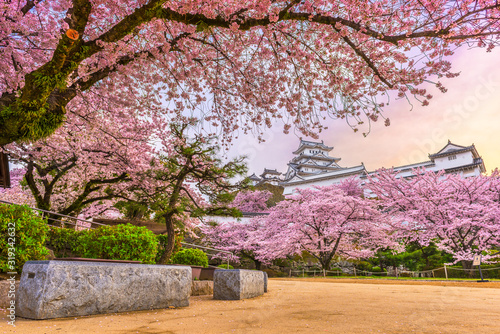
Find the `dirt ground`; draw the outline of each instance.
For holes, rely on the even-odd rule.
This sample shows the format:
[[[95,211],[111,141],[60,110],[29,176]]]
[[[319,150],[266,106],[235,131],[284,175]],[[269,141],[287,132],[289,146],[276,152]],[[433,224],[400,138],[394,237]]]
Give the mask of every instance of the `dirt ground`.
[[[186,308],[157,310],[39,321],[17,319],[15,328],[8,325],[4,310],[0,311],[0,333],[235,333],[454,333],[500,333],[500,283],[452,282],[412,282],[400,281],[309,278],[311,279],[270,279],[269,292],[257,298],[237,301],[216,301],[210,296],[191,297],[191,305]]]

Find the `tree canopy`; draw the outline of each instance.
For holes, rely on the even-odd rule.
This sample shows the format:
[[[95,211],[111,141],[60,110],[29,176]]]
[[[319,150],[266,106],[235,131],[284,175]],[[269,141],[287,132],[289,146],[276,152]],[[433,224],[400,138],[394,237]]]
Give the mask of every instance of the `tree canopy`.
[[[390,214],[394,223],[397,227],[396,232],[402,240],[422,246],[428,246],[434,243],[441,250],[453,255],[454,262],[461,261],[464,267],[471,267],[473,255],[500,248],[499,202],[500,196],[499,175],[497,169],[489,176],[477,176],[465,178],[461,175],[438,173],[422,170],[414,170],[415,175],[412,179],[397,178],[397,172],[381,169],[368,185],[369,189],[378,196],[380,203]],[[487,260],[495,257],[485,253],[484,259]]]
[[[273,125],[273,121],[281,121],[286,133],[293,127],[305,134],[314,135],[321,130],[323,116],[347,118],[352,126],[379,119],[391,90],[403,98],[413,97],[425,105],[432,96],[421,85],[431,79],[441,91],[445,90],[438,78],[455,76],[447,59],[456,47],[464,43],[489,49],[498,44],[500,5],[494,0],[409,0],[404,2],[392,0],[277,0],[213,1],[191,0],[25,0],[21,1],[4,1],[0,6],[0,146],[16,141],[37,140],[53,133],[63,122],[68,113],[80,113],[80,104],[91,105],[98,101],[106,101],[105,112],[117,113],[124,105],[145,112],[157,111],[176,116],[194,116],[214,126],[213,130],[228,138],[233,130],[251,131]]]

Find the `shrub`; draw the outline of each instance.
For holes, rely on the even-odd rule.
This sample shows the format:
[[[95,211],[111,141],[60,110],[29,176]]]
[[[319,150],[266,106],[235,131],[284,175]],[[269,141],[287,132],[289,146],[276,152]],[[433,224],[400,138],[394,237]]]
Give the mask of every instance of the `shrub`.
[[[218,266],[218,268],[225,269],[233,269],[235,268],[231,265],[226,264],[222,264]]]
[[[128,224],[120,224],[113,226],[102,226],[96,229],[84,231],[78,238],[78,245],[76,249],[76,253],[81,254],[81,257],[90,258],[141,261],[145,263],[153,264],[157,253],[158,245],[158,241],[154,233],[145,227],[141,227]]]
[[[284,277],[289,276],[283,272],[271,269],[265,269],[261,271],[263,271],[266,272],[269,278],[280,277]]]
[[[365,261],[360,261],[356,263],[356,268],[360,270],[369,271],[371,271],[372,267],[372,266],[369,262]]]
[[[198,249],[182,249],[172,257],[171,262],[177,264],[181,264],[197,266],[208,267],[208,258],[206,254],[202,251]]]
[[[78,241],[79,236],[87,232],[86,230],[81,231],[77,231],[73,229],[67,228],[62,228],[50,227],[47,238],[46,245],[49,248],[54,251],[54,255],[57,257],[68,257],[70,256],[81,257],[83,256],[76,251],[79,242]]]
[[[382,270],[380,267],[376,266],[372,267],[370,271],[373,272],[379,273],[382,272],[387,272],[386,268],[385,270],[385,267],[383,271]]]
[[[20,273],[25,262],[31,260],[44,260],[48,254],[48,250],[44,246],[47,233],[49,228],[45,221],[27,206],[11,205],[0,204],[0,235],[2,236],[0,240],[0,271],[7,272],[16,272]]]
[[[155,261],[158,264],[160,261],[160,259],[164,252],[166,247],[168,235],[157,235],[158,245],[158,250],[156,254]],[[176,236],[175,239],[175,243],[174,248],[172,254],[172,256],[176,254],[181,248],[181,243],[183,239],[183,236]]]

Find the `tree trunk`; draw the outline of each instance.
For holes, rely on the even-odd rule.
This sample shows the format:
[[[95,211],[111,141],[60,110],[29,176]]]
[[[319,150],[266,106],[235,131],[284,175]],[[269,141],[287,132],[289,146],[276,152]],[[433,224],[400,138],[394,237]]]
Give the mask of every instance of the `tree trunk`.
[[[462,268],[465,269],[472,269],[472,261],[463,260],[462,262],[461,260]]]
[[[254,263],[255,263],[256,270],[261,270],[261,264],[263,264],[259,261],[254,259]]]
[[[167,264],[173,252],[175,245],[175,238],[174,225],[173,218],[171,214],[166,214],[168,215],[164,215],[165,219],[167,238],[167,243],[164,251],[159,261],[159,264]]]

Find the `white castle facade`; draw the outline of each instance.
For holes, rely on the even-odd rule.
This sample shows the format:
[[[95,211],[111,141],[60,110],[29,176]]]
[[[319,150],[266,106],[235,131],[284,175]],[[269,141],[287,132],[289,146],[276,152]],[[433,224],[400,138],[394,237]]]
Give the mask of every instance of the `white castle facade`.
[[[249,177],[253,184],[269,183],[284,187],[284,195],[291,194],[295,188],[307,188],[315,185],[322,186],[335,184],[354,176],[364,179],[376,171],[368,172],[363,164],[350,167],[342,167],[337,163],[342,159],[330,156],[333,147],[328,146],[321,142],[300,140],[299,148],[292,153],[296,156],[288,162],[288,170],[284,173],[279,172],[275,169],[265,169],[260,177],[254,174]],[[465,177],[480,175],[486,171],[483,160],[479,155],[474,145],[468,146],[462,146],[454,144],[449,141],[438,153],[429,154],[429,160],[422,162],[403,166],[393,167],[400,177],[411,177],[413,169],[422,168],[432,171],[439,171],[443,170],[447,173],[461,174]]]

